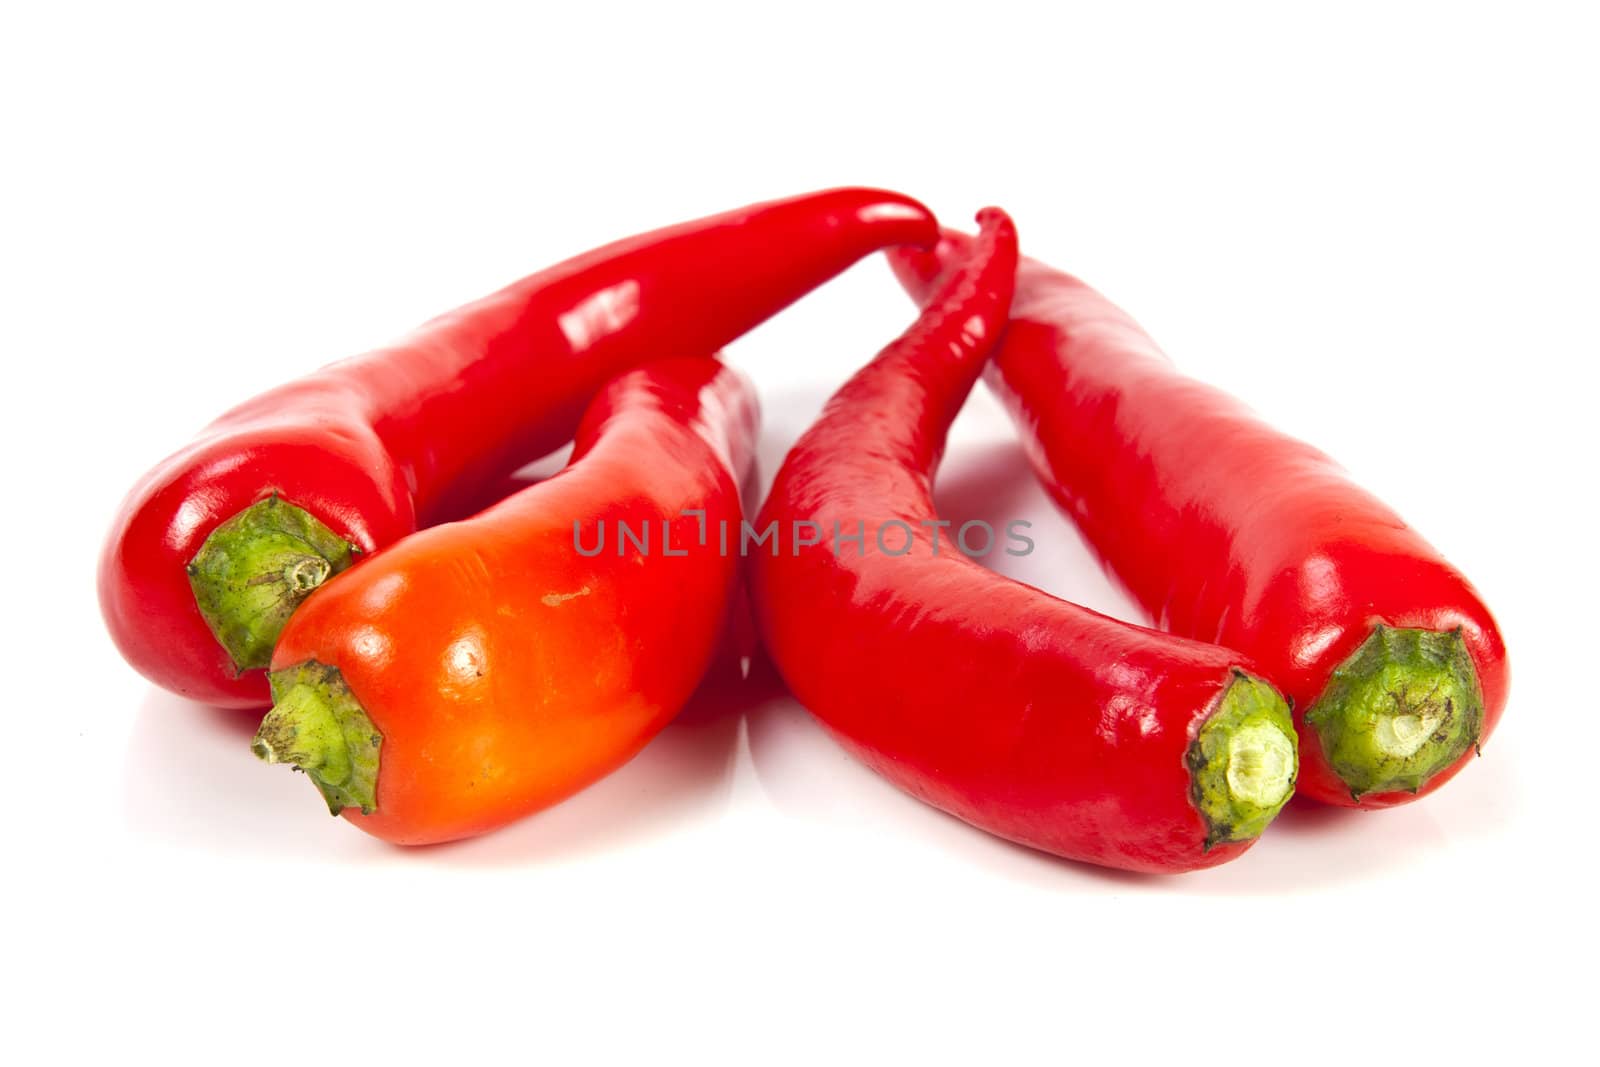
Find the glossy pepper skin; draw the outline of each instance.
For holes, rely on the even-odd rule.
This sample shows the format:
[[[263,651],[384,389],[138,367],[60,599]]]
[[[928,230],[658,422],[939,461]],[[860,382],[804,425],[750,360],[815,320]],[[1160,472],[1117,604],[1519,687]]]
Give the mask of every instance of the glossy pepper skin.
[[[794,695],[859,759],[917,798],[999,836],[1072,859],[1134,871],[1173,872],[1216,865],[1241,853],[1252,839],[1229,840],[1225,827],[1210,826],[1194,803],[1190,765],[1199,733],[1233,685],[1250,685],[1278,707],[1277,754],[1286,758],[1269,818],[1287,798],[1293,773],[1293,736],[1286,709],[1267,686],[1240,678],[1249,663],[1230,651],[1121,623],[995,573],[956,550],[959,529],[945,528],[935,552],[931,482],[949,428],[1005,323],[1015,273],[1016,237],[1009,218],[992,208],[979,216],[984,232],[935,293],[917,323],[846,384],[788,454],[756,526],[777,522],[783,544],[775,553],[757,552],[749,560],[755,610],[766,648]],[[818,523],[822,544],[791,549],[791,530],[796,522]],[[863,524],[865,552],[834,540],[835,526],[847,534]]]
[[[625,374],[605,387],[582,420],[572,461],[563,471],[468,520],[443,524],[411,535],[368,563],[335,577],[289,619],[271,663],[276,706],[263,722],[256,753],[304,768],[345,816],[366,832],[397,844],[424,844],[478,835],[555,803],[620,766],[664,726],[694,691],[720,642],[736,585],[738,557],[719,548],[719,523],[737,531],[741,518],[739,481],[751,461],[756,424],[755,394],[738,373],[704,357],[665,360]],[[375,792],[318,770],[351,762],[317,748],[294,755],[296,745],[316,732],[292,689],[306,679],[316,686],[328,667],[371,724],[355,740],[377,733]],[[648,526],[648,552],[634,540]]]
[[[431,322],[395,345],[344,361],[250,400],[224,415],[137,483],[119,511],[102,555],[98,584],[105,622],[123,656],[152,682],[193,699],[221,706],[263,706],[270,700],[263,672],[241,668],[201,615],[187,570],[218,526],[274,495],[325,525],[333,542],[348,542],[362,559],[419,528],[460,514],[488,483],[569,440],[584,407],[606,379],[666,352],[713,352],[874,250],[905,241],[931,246],[938,230],[926,208],[896,193],[845,188],[764,203],[619,241],[549,268]],[[276,630],[258,642],[263,666]]]
[[[1255,660],[1292,701],[1301,738],[1298,794],[1336,805],[1382,808],[1428,794],[1456,774],[1493,730],[1506,702],[1509,678],[1506,651],[1495,621],[1469,582],[1390,509],[1361,488],[1329,456],[1264,424],[1236,398],[1182,375],[1130,316],[1074,277],[1024,258],[1019,269],[1011,320],[987,376],[1022,431],[1037,473],[1104,562],[1163,630],[1235,648]],[[1481,726],[1455,761],[1410,790],[1361,791],[1335,769],[1319,731],[1308,721],[1340,673],[1369,642],[1381,643],[1409,630],[1463,643],[1480,688]],[[941,274],[958,269],[973,239],[949,230],[935,252],[890,256],[902,284],[919,303],[935,297]],[[1410,699],[1398,685],[1383,698]]]

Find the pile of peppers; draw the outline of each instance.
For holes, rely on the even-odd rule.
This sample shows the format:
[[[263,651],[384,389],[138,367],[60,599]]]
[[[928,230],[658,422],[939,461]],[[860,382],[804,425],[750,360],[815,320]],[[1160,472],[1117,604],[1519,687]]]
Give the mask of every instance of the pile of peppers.
[[[305,772],[333,812],[383,840],[415,846],[485,833],[557,803],[624,764],[675,716],[753,616],[763,651],[794,695],[853,755],[909,793],[990,833],[1073,860],[1144,873],[1216,866],[1249,848],[1291,797],[1369,810],[1405,803],[1438,789],[1483,748],[1508,699],[1507,653],[1494,620],[1469,582],[1411,528],[1321,452],[1272,428],[1231,397],[1181,374],[1131,317],[1075,277],[1018,255],[1016,226],[1002,210],[984,209],[973,234],[943,228],[917,200],[881,189],[841,188],[754,205],[615,242],[549,268],[427,323],[394,345],[340,362],[235,406],[138,482],[118,512],[99,565],[104,620],[125,659],[153,682],[200,703],[266,711],[251,746],[258,757]],[[1004,400],[1040,481],[1148,616],[1149,627],[1118,621],[993,572],[935,509],[931,489],[951,423],[980,377]],[[875,251],[883,251],[919,313],[913,325],[858,370],[791,449],[763,503],[749,499],[759,406],[750,380],[718,358],[719,349]],[[523,486],[514,472],[571,441],[571,460],[556,476]]]

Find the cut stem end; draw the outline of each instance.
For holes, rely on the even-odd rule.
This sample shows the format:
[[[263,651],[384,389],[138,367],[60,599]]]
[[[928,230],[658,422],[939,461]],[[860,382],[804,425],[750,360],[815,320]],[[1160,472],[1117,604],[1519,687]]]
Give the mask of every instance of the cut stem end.
[[[1419,790],[1431,778],[1460,759],[1477,744],[1482,729],[1483,707],[1475,669],[1461,633],[1393,628],[1379,624],[1356,652],[1333,672],[1326,690],[1306,713],[1306,722],[1314,729],[1330,765],[1357,800],[1369,793]]]
[[[336,668],[311,661],[269,674],[269,679],[275,704],[262,723],[251,745],[252,752],[267,763],[285,763],[311,777],[335,816],[345,807],[358,807],[365,815],[376,811],[376,787],[382,737]]]
[[[278,637],[292,612],[328,578],[350,566],[358,549],[337,535],[306,511],[274,495],[257,502],[216,527],[188,565],[190,585],[201,614],[239,672],[267,666]]]
[[[1206,850],[1222,842],[1251,840],[1259,835],[1291,797],[1298,770],[1297,742],[1289,707],[1281,695],[1266,682],[1237,671],[1219,700],[1216,710],[1203,724],[1188,752],[1192,800],[1207,824]]]

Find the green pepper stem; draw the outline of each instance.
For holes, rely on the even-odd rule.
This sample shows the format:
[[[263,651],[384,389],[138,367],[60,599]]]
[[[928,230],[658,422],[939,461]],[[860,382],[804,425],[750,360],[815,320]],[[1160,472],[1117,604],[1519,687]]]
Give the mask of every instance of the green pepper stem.
[[[262,723],[250,747],[257,757],[269,763],[286,763],[310,776],[335,816],[346,806],[359,807],[365,815],[376,811],[376,784],[383,738],[337,669],[311,661],[268,674],[275,704]]]
[[[1188,750],[1187,761],[1191,775],[1191,798],[1207,824],[1206,850],[1222,842],[1251,840],[1259,835],[1291,797],[1298,770],[1298,748],[1290,709],[1281,695],[1268,683],[1237,670]]]
[[[1460,631],[1443,632],[1394,628],[1379,624],[1356,652],[1334,670],[1326,688],[1304,716],[1318,737],[1330,765],[1348,787],[1354,800],[1374,792],[1418,791],[1430,778],[1453,764],[1478,742],[1482,726],[1483,704],[1473,661]]]
[[[188,565],[190,585],[201,614],[239,672],[267,666],[278,637],[291,614],[321,584],[350,565],[358,549],[338,536],[306,511],[273,495],[256,503],[216,527]]]

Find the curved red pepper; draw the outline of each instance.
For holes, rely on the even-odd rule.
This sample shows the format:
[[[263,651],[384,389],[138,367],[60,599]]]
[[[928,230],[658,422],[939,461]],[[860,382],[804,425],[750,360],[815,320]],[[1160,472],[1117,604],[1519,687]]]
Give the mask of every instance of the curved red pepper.
[[[1494,620],[1466,579],[1386,506],[1358,486],[1326,455],[1269,427],[1233,397],[1181,375],[1132,318],[1079,280],[1030,260],[1022,260],[1009,325],[988,376],[1025,435],[1038,474],[1105,562],[1162,629],[1240,650],[1255,659],[1294,703],[1303,759],[1298,793],[1334,804],[1384,808],[1430,792],[1452,777],[1493,730],[1505,704],[1509,682],[1505,648]],[[901,282],[919,303],[935,299],[941,274],[959,269],[974,239],[949,231],[935,253],[891,256]]]
[[[584,406],[608,377],[650,358],[715,351],[875,249],[907,241],[931,247],[938,230],[926,208],[898,194],[866,189],[840,189],[761,204],[624,240],[579,256],[433,321],[396,345],[331,366],[234,408],[140,481],[127,498],[111,531],[101,561],[99,590],[106,623],[123,656],[150,680],[184,696],[218,705],[257,706],[270,700],[262,666],[287,610],[355,552],[371,553],[432,522],[455,515],[483,484],[569,440]],[[253,596],[251,611],[278,611],[280,616],[234,618],[246,651],[226,651],[199,609],[186,569],[192,565],[228,596]],[[220,525],[238,516],[271,528],[240,530],[253,547],[268,537],[267,572],[259,573],[221,548],[202,560],[198,555]]]
[[[437,842],[483,833],[557,802],[623,764],[674,716],[698,685],[723,632],[738,573],[738,555],[721,550],[722,532],[741,523],[740,478],[751,464],[757,418],[754,391],[742,375],[706,357],[655,361],[606,384],[582,420],[572,460],[564,470],[467,520],[442,524],[409,536],[374,560],[335,578],[291,617],[276,646],[270,675],[276,703],[256,737],[257,755],[304,769],[334,810],[375,836],[404,845]]]
[[[938,531],[930,487],[945,435],[1005,323],[1015,271],[1017,241],[1009,219],[993,209],[980,216],[984,232],[936,291],[916,324],[841,389],[788,455],[757,523],[762,532],[775,521],[781,546],[750,559],[755,612],[773,661],[798,699],[854,754],[909,793],[992,833],[1070,858],[1131,870],[1169,872],[1214,865],[1241,853],[1289,797],[1294,773],[1294,736],[1287,707],[1270,687],[1242,673],[1250,664],[1231,651],[1121,623],[994,573],[959,551],[960,530]],[[804,547],[816,528],[797,538],[795,523],[818,523],[822,543]],[[836,531],[861,535],[862,549],[837,539]]]

